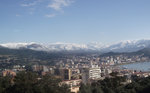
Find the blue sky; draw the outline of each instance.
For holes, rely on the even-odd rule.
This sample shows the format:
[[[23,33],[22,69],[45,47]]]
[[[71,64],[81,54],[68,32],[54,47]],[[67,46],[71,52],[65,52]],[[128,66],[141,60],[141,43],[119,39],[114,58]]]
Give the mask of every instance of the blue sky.
[[[116,42],[124,40],[132,40],[150,38],[150,0],[0,0],[0,43],[15,42],[38,42],[43,43],[60,42],[77,43],[100,42],[105,43],[109,43]]]

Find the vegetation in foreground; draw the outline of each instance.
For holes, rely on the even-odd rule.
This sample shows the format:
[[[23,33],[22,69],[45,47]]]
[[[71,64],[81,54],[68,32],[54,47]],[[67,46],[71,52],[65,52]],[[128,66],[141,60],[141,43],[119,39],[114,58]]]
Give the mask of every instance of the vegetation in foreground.
[[[0,77],[0,93],[70,93],[70,90],[68,86],[66,85],[60,85],[61,80],[59,79],[57,79],[49,75],[43,76],[42,75],[39,79],[39,75],[36,74],[31,72],[22,72],[18,73],[14,78],[10,77],[12,76]]]
[[[80,90],[79,93],[150,93],[150,77],[145,78],[141,78],[134,76],[132,77],[133,81],[132,83],[126,84],[125,83],[126,79],[125,77],[121,77],[114,75],[116,76],[114,76],[111,78],[107,78],[101,81],[95,82],[91,84],[86,84],[88,85],[81,84]]]
[[[43,76],[39,76],[38,74],[30,72],[21,72],[17,74],[18,75],[14,77],[8,76],[4,77],[0,77],[0,93],[70,93],[70,89],[69,86],[65,85],[61,85],[61,80],[59,79],[57,79],[49,75]],[[112,74],[112,78],[107,78],[103,80],[96,82],[95,82],[91,84],[86,84],[88,85],[81,84],[79,93],[150,93],[150,77],[145,78],[131,77],[133,78],[133,82],[128,84],[124,84],[124,83],[126,80],[126,78],[124,77],[120,77],[114,74]]]

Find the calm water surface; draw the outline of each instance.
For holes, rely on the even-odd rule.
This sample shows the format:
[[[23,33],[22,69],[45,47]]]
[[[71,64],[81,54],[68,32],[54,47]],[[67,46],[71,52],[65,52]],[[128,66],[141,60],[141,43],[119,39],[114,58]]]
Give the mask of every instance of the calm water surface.
[[[150,62],[138,62],[140,63],[135,63],[123,65],[121,65],[121,67],[133,70],[137,70],[146,71],[150,71]]]

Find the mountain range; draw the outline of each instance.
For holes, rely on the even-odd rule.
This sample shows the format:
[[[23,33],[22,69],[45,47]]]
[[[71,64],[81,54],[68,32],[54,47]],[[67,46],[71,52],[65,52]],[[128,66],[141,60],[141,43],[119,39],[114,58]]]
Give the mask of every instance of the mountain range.
[[[12,49],[29,49],[39,51],[45,51],[49,52],[54,51],[92,51],[109,52],[133,52],[146,48],[150,48],[150,39],[144,39],[140,40],[130,40],[117,43],[113,44],[105,45],[106,44],[96,43],[83,44],[67,43],[59,43],[43,44],[33,42],[29,43],[10,43],[0,44],[0,47]]]

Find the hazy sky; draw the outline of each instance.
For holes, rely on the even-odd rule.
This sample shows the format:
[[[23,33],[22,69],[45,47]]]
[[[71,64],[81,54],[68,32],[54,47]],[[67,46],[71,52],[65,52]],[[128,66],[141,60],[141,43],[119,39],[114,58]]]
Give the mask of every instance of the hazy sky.
[[[116,42],[124,40],[130,40],[150,38],[150,0],[0,0],[0,43],[11,42],[39,42],[44,43],[57,42],[80,43],[96,42],[109,43]]]

